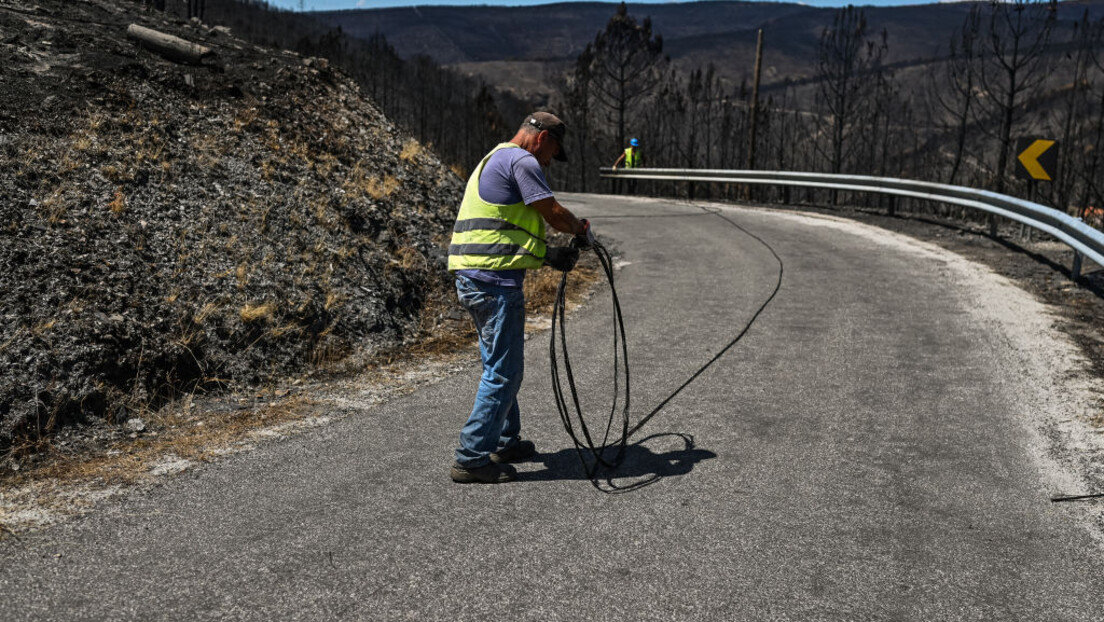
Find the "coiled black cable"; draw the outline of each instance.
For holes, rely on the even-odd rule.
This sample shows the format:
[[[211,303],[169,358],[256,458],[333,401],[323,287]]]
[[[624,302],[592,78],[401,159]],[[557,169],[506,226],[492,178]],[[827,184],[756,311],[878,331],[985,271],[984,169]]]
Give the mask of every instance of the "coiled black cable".
[[[550,361],[553,391],[558,410],[566,431],[573,441],[588,478],[593,480],[601,466],[615,468],[624,456],[629,433],[630,383],[627,344],[622,314],[614,282],[613,262],[608,250],[596,240],[591,247],[597,256],[610,287],[615,327],[613,342],[613,399],[609,415],[601,441],[597,442],[583,415],[567,348],[566,321],[566,288],[568,271],[563,271],[553,307],[550,343]],[[618,401],[622,401],[620,429],[619,437],[611,442],[610,436],[617,418]],[[562,355],[563,369],[571,400],[570,406],[565,396],[559,365],[558,351]],[[615,445],[618,449],[612,459],[606,455]],[[559,348],[557,348],[557,331],[559,335]]]
[[[672,393],[630,429],[629,423],[630,390],[627,345],[623,320],[614,282],[612,259],[606,248],[597,242],[592,245],[609,283],[616,327],[613,340],[614,356],[614,398],[604,434],[600,443],[596,443],[583,416],[567,350],[565,320],[567,271],[563,272],[553,309],[550,343],[550,360],[553,390],[557,407],[566,431],[573,441],[588,479],[597,483],[597,473],[600,467],[616,468],[624,457],[628,439],[664,408],[667,404],[737,343],[741,340],[762,313],[780,292],[785,268],[783,260],[769,243],[717,210],[701,207],[705,213],[717,216],[766,248],[779,265],[775,283],[770,293],[736,336]],[[616,416],[622,374],[624,378],[624,397],[621,415],[621,436],[611,442],[609,438]],[[571,396],[570,406],[565,398],[557,352],[557,330],[560,334],[559,351],[562,355],[567,383]],[[618,450],[612,459],[606,458],[607,451],[616,446]],[[623,490],[636,489],[635,485]]]

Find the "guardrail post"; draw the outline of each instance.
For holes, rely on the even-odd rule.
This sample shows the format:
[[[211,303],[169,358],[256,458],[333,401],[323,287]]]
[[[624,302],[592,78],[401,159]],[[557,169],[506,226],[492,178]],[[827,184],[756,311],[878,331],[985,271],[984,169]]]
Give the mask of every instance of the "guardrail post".
[[[997,237],[997,216],[990,214],[988,219],[989,221],[989,233],[990,237],[995,238]]]
[[[1071,280],[1076,282],[1080,279],[1082,264],[1082,254],[1078,251],[1074,250],[1071,272]]]

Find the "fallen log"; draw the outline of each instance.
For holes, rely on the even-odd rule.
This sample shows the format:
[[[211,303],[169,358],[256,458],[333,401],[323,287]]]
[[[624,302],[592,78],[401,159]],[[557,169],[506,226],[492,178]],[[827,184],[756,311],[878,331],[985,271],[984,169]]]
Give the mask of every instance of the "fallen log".
[[[175,62],[186,64],[199,65],[204,58],[213,54],[212,49],[175,36],[164,33],[135,24],[130,24],[127,30],[127,36],[136,40],[145,48]]]

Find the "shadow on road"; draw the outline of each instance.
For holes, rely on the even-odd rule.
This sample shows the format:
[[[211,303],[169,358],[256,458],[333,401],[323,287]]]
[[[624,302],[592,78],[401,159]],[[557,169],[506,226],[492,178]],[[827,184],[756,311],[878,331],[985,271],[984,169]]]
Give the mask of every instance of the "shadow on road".
[[[539,454],[532,462],[543,463],[543,468],[536,471],[520,471],[517,480],[523,482],[559,480],[589,480],[601,491],[611,493],[631,492],[667,477],[688,474],[698,462],[716,457],[714,452],[697,448],[691,435],[679,433],[663,433],[651,435],[627,446],[622,460],[616,469],[601,469],[594,479],[587,476],[582,460],[586,459],[588,469],[595,459],[586,451],[581,453],[572,447],[548,454]],[[612,461],[617,451],[617,447],[611,447],[606,450],[605,458]]]

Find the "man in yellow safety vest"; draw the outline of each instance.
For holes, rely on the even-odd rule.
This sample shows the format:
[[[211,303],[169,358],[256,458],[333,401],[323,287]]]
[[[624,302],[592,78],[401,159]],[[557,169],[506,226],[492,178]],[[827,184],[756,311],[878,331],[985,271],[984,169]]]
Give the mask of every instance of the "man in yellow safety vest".
[[[637,168],[642,166],[642,158],[639,147],[639,141],[636,137],[630,139],[630,146],[626,148],[613,165],[613,168],[617,168],[620,163],[624,162],[624,169]]]
[[[523,284],[526,270],[548,265],[560,270],[572,270],[580,250],[594,241],[587,221],[578,219],[556,200],[541,170],[553,160],[567,161],[564,143],[566,127],[560,119],[548,112],[535,112],[527,117],[511,141],[497,145],[476,167],[468,182],[454,227],[449,252],[448,270],[454,274],[459,301],[469,311],[477,330],[483,370],[472,411],[462,429],[449,476],[458,483],[502,483],[516,478],[516,469],[508,463],[528,459],[536,453],[535,443],[521,438],[520,412],[516,397],[522,383],[525,315]],[[577,243],[571,247],[549,247],[546,242],[545,223],[560,231],[576,235]]]
[[[636,137],[630,139],[630,146],[622,153],[614,164],[612,168],[616,169],[620,164],[624,163],[624,169],[630,169],[637,168],[642,166],[642,155],[639,148],[640,142]],[[636,184],[636,179],[627,180],[626,192],[629,194],[635,194]],[[619,194],[619,189],[616,183],[613,190],[615,194]]]

